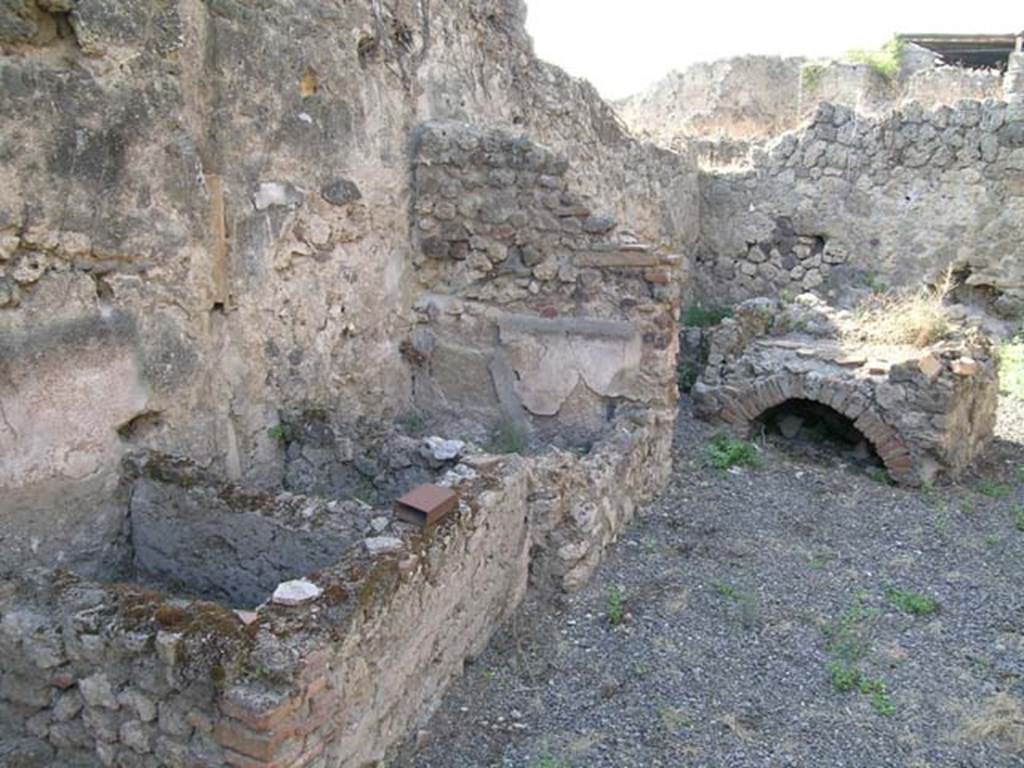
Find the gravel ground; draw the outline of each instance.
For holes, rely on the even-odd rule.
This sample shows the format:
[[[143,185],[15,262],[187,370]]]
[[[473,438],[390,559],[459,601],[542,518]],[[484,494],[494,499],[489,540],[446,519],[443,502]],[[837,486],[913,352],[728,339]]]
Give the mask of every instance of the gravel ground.
[[[660,499],[642,512],[588,586],[577,595],[532,597],[448,693],[443,706],[391,764],[401,768],[515,768],[825,766],[926,768],[1024,766],[1024,758],[995,737],[975,738],[966,724],[1001,725],[984,711],[999,693],[1024,701],[1024,573],[1024,491],[1024,402],[1005,398],[1000,407],[999,438],[977,473],[957,484],[917,491],[891,487],[835,455],[806,457],[801,451],[771,443],[762,446],[760,467],[722,471],[705,466],[703,450],[712,428],[693,420],[684,401],[677,429],[674,480]]]

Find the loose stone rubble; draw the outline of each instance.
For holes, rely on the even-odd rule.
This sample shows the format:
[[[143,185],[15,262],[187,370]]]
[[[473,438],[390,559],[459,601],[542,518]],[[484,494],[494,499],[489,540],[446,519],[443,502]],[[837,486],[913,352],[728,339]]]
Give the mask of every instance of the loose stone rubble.
[[[894,481],[911,485],[931,484],[939,473],[955,478],[979,456],[993,437],[998,391],[996,365],[989,341],[983,337],[954,336],[926,347],[867,345],[845,337],[852,321],[847,313],[836,312],[809,293],[788,306],[772,299],[752,299],[738,306],[735,317],[726,319],[707,335],[707,364],[693,391],[699,413],[726,423],[745,438],[753,432],[758,418],[769,409],[795,399],[825,404],[847,418],[870,441]]]

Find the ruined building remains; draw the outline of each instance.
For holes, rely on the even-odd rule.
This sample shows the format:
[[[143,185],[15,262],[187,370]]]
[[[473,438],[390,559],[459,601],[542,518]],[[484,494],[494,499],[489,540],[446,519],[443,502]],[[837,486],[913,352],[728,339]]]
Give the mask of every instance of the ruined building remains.
[[[656,495],[670,476],[681,306],[696,299],[751,304],[709,334],[697,407],[742,432],[783,398],[813,398],[854,418],[897,480],[914,483],[963,470],[989,439],[996,370],[986,339],[968,335],[875,367],[840,349],[840,334],[781,325],[768,317],[820,302],[826,319],[880,281],[906,286],[953,269],[966,296],[1007,322],[1024,312],[1024,139],[1019,52],[1005,75],[1006,95],[989,86],[954,105],[906,103],[881,116],[825,102],[767,122],[770,133],[790,131],[750,150],[742,167],[698,167],[701,145],[639,140],[591,87],[534,57],[521,0],[477,0],[322,3],[309,0],[10,0],[0,5],[0,594],[0,760],[20,765],[351,767],[373,765],[434,711],[447,686],[532,590],[575,590],[587,580],[639,506]],[[767,77],[793,78],[791,62],[747,63]]]

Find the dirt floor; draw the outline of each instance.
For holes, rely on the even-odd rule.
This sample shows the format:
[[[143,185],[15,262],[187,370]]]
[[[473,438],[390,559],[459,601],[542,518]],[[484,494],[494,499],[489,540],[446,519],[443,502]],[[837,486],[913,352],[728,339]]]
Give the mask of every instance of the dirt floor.
[[[978,471],[958,484],[918,490],[891,487],[877,472],[842,457],[771,442],[758,446],[759,466],[721,470],[708,466],[706,447],[713,429],[692,419],[684,401],[677,431],[674,479],[659,501],[642,511],[589,585],[576,595],[531,599],[449,692],[441,708],[391,764],[403,768],[657,766],[716,768],[819,766],[938,768],[1024,766],[1024,522],[1024,402],[1005,397],[1000,408],[999,439]]]

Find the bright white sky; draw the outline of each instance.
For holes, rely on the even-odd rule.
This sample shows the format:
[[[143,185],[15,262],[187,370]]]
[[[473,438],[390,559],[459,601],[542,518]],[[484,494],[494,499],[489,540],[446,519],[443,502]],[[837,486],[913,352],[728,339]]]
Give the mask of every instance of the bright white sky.
[[[816,56],[838,55],[852,48],[876,48],[897,33],[1011,33],[1024,29],[1024,0],[856,0],[841,2],[822,0],[529,0],[527,25],[539,56],[593,82],[606,98],[616,99],[644,89],[673,69],[681,69],[689,64],[747,53]]]

